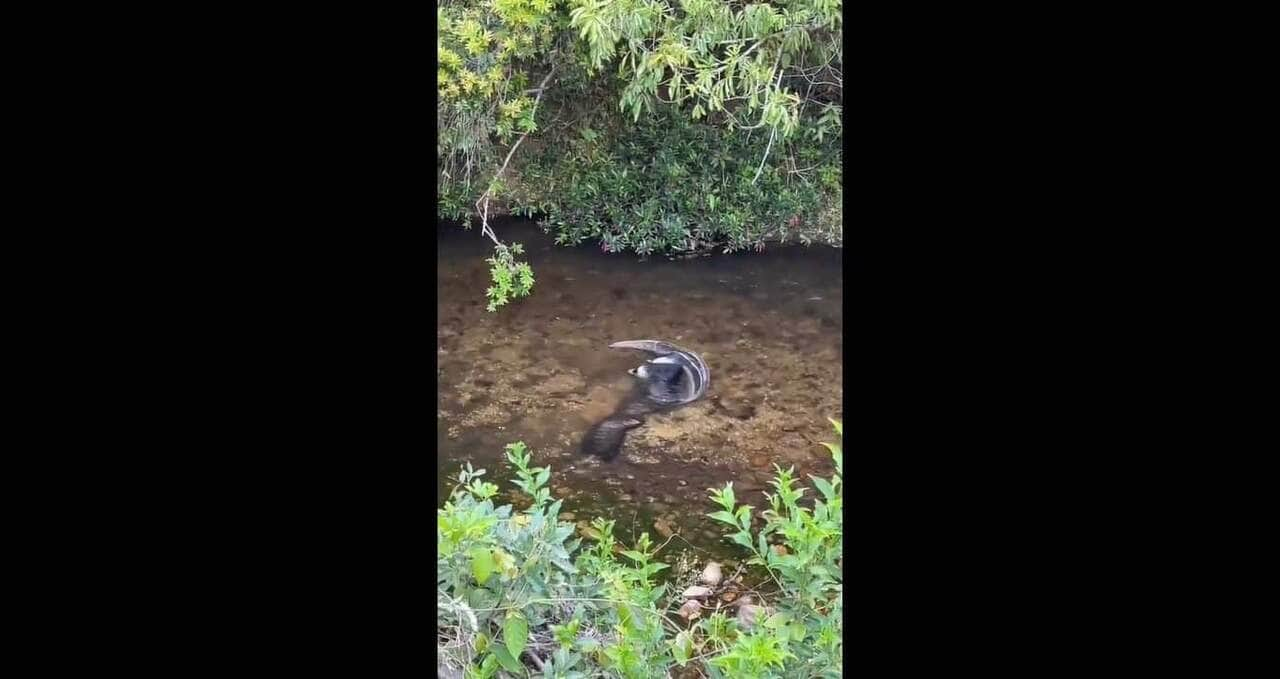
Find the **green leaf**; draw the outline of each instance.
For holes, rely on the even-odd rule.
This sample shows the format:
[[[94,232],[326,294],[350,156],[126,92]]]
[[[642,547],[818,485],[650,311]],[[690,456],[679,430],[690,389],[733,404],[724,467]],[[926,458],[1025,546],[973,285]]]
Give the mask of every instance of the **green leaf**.
[[[824,479],[810,475],[810,477],[814,484],[828,501],[834,500],[834,489],[831,483]]]
[[[509,653],[505,648],[496,645],[491,647],[492,654],[505,669],[519,676],[524,676],[526,673],[524,667],[513,657]]]
[[[786,628],[789,632],[792,641],[798,642],[803,641],[806,635],[806,629],[804,625],[799,623],[793,623]]]
[[[639,562],[645,560],[645,556],[639,552],[632,550],[625,550],[621,553],[635,561]]]
[[[737,522],[733,514],[723,510],[707,514],[709,517],[731,525],[737,526]]]
[[[503,626],[503,635],[504,641],[513,658],[518,658],[528,641],[528,623],[520,613],[513,611],[508,614]]]
[[[771,615],[764,623],[765,628],[775,629],[786,626],[790,621],[790,616],[786,613],[781,612]]]
[[[736,543],[744,546],[749,549],[753,546],[749,535],[744,532],[738,532],[731,536],[731,539]]]
[[[473,548],[469,554],[472,560],[472,573],[476,580],[480,585],[484,585],[494,571],[494,562],[492,553],[489,549],[483,548]]]
[[[687,662],[691,656],[693,651],[693,640],[689,630],[683,630],[677,634],[675,639],[672,642],[672,652],[678,664],[683,667]]]

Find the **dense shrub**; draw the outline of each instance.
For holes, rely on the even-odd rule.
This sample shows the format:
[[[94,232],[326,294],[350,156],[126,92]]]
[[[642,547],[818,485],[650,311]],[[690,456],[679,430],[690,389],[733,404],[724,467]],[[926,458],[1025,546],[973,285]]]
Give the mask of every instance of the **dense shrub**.
[[[606,251],[633,250],[639,253],[717,248],[740,249],[791,236],[837,244],[841,241],[842,0],[776,0],[770,3],[717,0],[457,0],[437,7],[437,214],[444,218],[480,223],[480,229],[499,249],[505,245],[490,227],[489,217],[505,210],[543,214],[562,242],[600,241]],[[534,161],[516,153],[527,138],[543,145],[543,158]],[[512,295],[490,294],[490,309],[502,306]],[[505,259],[501,251],[491,264],[496,272]],[[564,152],[573,143],[579,153]]]
[[[562,243],[600,242],[605,252],[633,251],[641,255],[722,248],[728,252],[785,240],[840,244],[842,229],[838,218],[842,167],[840,149],[829,137],[825,143],[804,139],[775,146],[769,160],[762,163],[766,134],[734,132],[690,120],[676,112],[662,111],[637,123],[622,120],[613,127],[577,127],[575,138],[565,138],[527,155],[507,195],[513,211],[542,215],[544,225]]]

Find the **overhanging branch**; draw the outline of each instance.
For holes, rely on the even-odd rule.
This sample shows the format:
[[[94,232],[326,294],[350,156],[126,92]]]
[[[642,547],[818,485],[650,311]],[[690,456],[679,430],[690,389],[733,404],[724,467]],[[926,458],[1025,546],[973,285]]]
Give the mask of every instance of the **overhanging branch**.
[[[475,204],[477,211],[481,214],[482,222],[482,233],[491,239],[498,247],[503,245],[493,232],[488,222],[489,206],[494,183],[504,173],[517,149],[529,133],[524,131],[512,146],[500,167],[493,177],[485,191]],[[536,120],[536,112],[546,89],[548,83],[557,68],[553,66],[543,79],[538,88],[531,90],[538,93],[532,108],[531,117]]]

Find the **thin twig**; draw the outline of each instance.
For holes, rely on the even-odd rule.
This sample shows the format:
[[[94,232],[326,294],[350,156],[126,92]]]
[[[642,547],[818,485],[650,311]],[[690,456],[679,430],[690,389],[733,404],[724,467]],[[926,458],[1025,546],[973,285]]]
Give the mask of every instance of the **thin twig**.
[[[776,135],[776,126],[771,126],[770,139],[763,157],[755,175],[752,181],[752,185],[755,185],[761,174],[765,163],[768,157]],[[782,50],[779,50],[779,54],[775,62],[774,69],[778,69],[782,57]],[[778,70],[777,77],[775,84],[775,88],[779,86],[782,78],[782,71]]]
[[[776,132],[776,128],[771,128],[770,139],[763,157],[756,173],[752,181],[752,185],[755,184],[762,172],[765,163],[767,159],[773,143]]]
[[[488,222],[489,207],[493,186],[493,182],[503,175],[515,152],[527,136],[529,132],[524,132],[511,148],[498,171],[494,175],[485,191],[475,204],[476,210],[481,213],[482,223],[482,233],[487,236],[498,246],[502,246],[501,241],[497,239]],[[536,111],[545,92],[547,84],[557,68],[553,66],[542,81],[537,89],[538,94],[534,102],[530,116],[536,119]],[[480,206],[483,201],[483,208]]]

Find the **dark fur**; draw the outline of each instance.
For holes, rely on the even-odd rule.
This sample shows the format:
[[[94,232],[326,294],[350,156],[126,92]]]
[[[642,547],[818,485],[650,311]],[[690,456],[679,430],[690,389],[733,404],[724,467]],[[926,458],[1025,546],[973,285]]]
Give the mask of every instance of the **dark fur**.
[[[628,431],[642,425],[648,415],[673,409],[654,402],[648,395],[652,384],[647,380],[636,386],[614,412],[588,429],[583,438],[581,449],[584,454],[597,456],[607,461],[614,459],[622,449]]]
[[[678,364],[658,364],[650,363],[647,368],[649,373],[645,380],[649,398],[660,403],[670,403],[678,399],[680,394],[683,393],[688,376],[684,369]]]
[[[606,460],[612,460],[620,451],[625,440],[626,432],[630,429],[640,426],[643,422],[642,418],[622,416],[617,413],[592,426],[583,437],[582,450],[584,454],[598,456]]]

